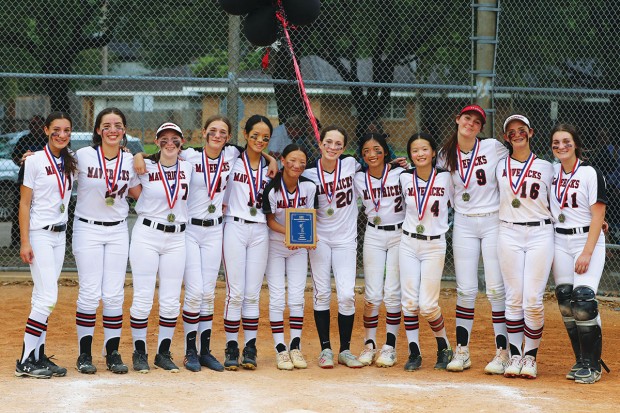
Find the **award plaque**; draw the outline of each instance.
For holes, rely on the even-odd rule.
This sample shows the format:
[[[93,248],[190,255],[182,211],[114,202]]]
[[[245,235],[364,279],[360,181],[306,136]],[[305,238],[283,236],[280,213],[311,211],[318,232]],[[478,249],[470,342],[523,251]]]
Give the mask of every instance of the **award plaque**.
[[[316,247],[316,209],[287,208],[285,211],[285,226],[286,230],[285,237],[285,245],[288,247]]]

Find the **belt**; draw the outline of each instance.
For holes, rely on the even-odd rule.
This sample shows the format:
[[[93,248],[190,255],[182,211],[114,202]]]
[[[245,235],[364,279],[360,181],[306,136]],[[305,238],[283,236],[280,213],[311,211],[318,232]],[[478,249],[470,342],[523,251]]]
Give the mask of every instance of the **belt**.
[[[252,221],[250,221],[240,218],[239,218],[235,216],[233,219],[234,221],[249,224],[257,224],[261,222]]]
[[[120,224],[124,222],[125,220],[118,221],[112,222],[95,221],[89,220],[82,218],[78,218],[78,220],[86,223],[103,226],[115,226]]]
[[[42,228],[42,229],[47,230],[54,232],[62,232],[66,231],[67,225],[65,224],[57,224],[53,225],[48,225]]]
[[[589,226],[584,226],[586,227],[570,228],[569,229],[563,228],[557,228],[556,227],[555,232],[560,234],[569,235],[579,234],[588,233],[590,228]]]
[[[516,222],[511,224],[516,225],[524,226],[529,227],[530,227],[546,225],[552,224],[550,219],[546,219],[542,222],[541,221],[527,222]]]
[[[221,215],[220,217],[216,219],[202,220],[193,218],[192,217],[190,221],[192,225],[200,226],[205,227],[209,227],[221,224],[223,222],[223,218]]]
[[[411,233],[405,230],[403,230],[402,233],[413,238],[419,239],[422,240],[431,240],[440,239],[441,237],[440,235],[434,236],[427,236],[415,233]]]
[[[396,225],[378,226],[370,222],[368,222],[368,225],[374,228],[381,230],[390,231],[394,231],[398,229],[402,228],[402,223],[400,223]]]
[[[489,216],[496,215],[498,214],[497,210],[496,212],[483,213],[467,214],[460,214],[469,217],[485,217]]]
[[[185,223],[178,225],[166,225],[159,223],[157,223],[145,218],[142,222],[144,225],[168,233],[172,233],[181,232],[185,231],[186,225]]]

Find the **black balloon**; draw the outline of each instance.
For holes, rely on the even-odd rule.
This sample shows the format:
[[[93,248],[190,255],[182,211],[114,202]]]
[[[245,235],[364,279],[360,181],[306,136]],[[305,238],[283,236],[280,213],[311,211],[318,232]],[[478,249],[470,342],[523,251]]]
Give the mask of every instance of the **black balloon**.
[[[283,0],[283,7],[289,22],[295,25],[302,26],[311,24],[318,18],[320,11],[320,0]]]
[[[253,45],[265,47],[270,45],[277,40],[277,35],[278,23],[275,14],[275,7],[271,6],[264,6],[248,14],[243,21],[243,32],[246,37]]]
[[[244,15],[249,13],[256,9],[260,6],[266,2],[266,0],[259,1],[255,0],[219,0],[219,3],[223,10],[230,14],[235,15]]]

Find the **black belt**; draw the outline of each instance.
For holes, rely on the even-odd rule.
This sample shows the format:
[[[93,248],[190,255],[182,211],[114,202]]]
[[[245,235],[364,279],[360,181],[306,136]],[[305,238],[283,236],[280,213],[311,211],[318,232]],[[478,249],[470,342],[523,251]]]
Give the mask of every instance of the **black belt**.
[[[165,225],[160,223],[156,223],[150,220],[145,218],[142,222],[146,226],[168,233],[182,232],[185,231],[186,226],[185,222],[179,225]]]
[[[516,225],[525,226],[529,227],[546,225],[552,224],[550,219],[547,219],[543,221],[545,222],[538,221],[530,222],[516,222],[512,224]]]
[[[422,240],[431,240],[440,239],[441,237],[440,235],[434,236],[427,236],[415,233],[411,233],[405,230],[403,230],[402,233],[413,238],[419,239]]]
[[[590,226],[584,226],[586,227],[572,228],[567,229],[565,228],[555,228],[555,232],[561,234],[568,235],[572,235],[582,233],[588,233],[590,228]]]
[[[78,220],[86,223],[103,226],[115,226],[120,224],[124,222],[124,220],[120,221],[113,222],[93,221],[82,218],[78,218]]]
[[[216,219],[202,220],[193,218],[192,217],[190,221],[192,225],[202,226],[205,227],[209,227],[221,224],[224,218],[220,216],[220,217]]]
[[[58,224],[54,225],[48,225],[42,228],[42,229],[47,230],[54,232],[62,232],[66,231],[67,225],[65,224]]]
[[[370,222],[368,222],[368,225],[377,229],[381,230],[390,231],[394,231],[398,229],[402,228],[402,223],[400,223],[396,225],[378,226]]]
[[[239,218],[235,216],[233,219],[234,221],[249,224],[257,224],[261,222],[252,221],[250,221],[240,218]]]

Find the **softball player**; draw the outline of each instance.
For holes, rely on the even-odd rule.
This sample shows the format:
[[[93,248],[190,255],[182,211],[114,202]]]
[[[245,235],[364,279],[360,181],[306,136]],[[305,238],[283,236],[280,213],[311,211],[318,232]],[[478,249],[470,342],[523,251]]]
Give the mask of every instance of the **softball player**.
[[[360,169],[360,165],[352,156],[342,156],[348,140],[347,134],[341,127],[329,126],[322,130],[320,137],[322,157],[304,171],[303,176],[310,179],[315,183],[318,196],[317,221],[318,242],[315,250],[309,252],[314,290],[314,317],[322,349],[318,361],[320,368],[333,368],[333,354],[330,341],[330,325],[331,269],[334,273],[338,302],[338,321],[340,340],[340,350],[337,362],[351,368],[360,368],[364,366],[350,351],[350,344],[355,312],[354,293],[356,270],[357,209],[354,182],[355,173]]]
[[[34,285],[31,302],[32,307],[26,325],[21,358],[16,361],[15,376],[23,377],[49,378],[53,376],[66,376],[67,369],[58,366],[45,355],[45,341],[48,324],[48,318],[56,304],[58,293],[57,282],[62,269],[65,251],[65,233],[72,186],[77,166],[76,161],[68,147],[71,135],[72,121],[69,116],[61,112],[52,112],[45,121],[44,131],[48,138],[48,144],[41,150],[28,157],[20,171],[20,198],[19,217],[21,244],[20,255],[23,262],[29,264]]]
[[[148,319],[152,307],[157,275],[159,276],[159,323],[158,350],[154,361],[156,366],[172,372],[179,372],[178,368],[171,359],[170,346],[179,313],[180,306],[179,302],[184,268],[178,264],[186,261],[185,232],[187,220],[187,202],[191,177],[191,164],[178,159],[183,137],[182,130],[175,123],[164,123],[157,130],[155,142],[161,150],[146,163],[147,173],[139,177],[143,189],[135,207],[139,216],[133,229],[129,254],[133,277],[134,293],[130,313],[134,348],[133,359],[133,369],[142,373],[148,373],[149,369],[146,343]]]
[[[551,211],[555,221],[555,250],[553,267],[558,303],[577,361],[566,376],[578,383],[589,384],[597,382],[601,376],[601,365],[609,371],[601,359],[602,347],[601,319],[598,310],[598,304],[595,297],[602,273],[605,259],[605,242],[602,227],[605,215],[607,200],[604,178],[600,172],[592,166],[581,160],[582,142],[580,135],[574,126],[566,124],[559,124],[551,131],[551,144],[554,155],[561,163],[554,165],[553,192],[551,199]]]
[[[500,225],[497,249],[506,291],[506,319],[511,358],[504,372],[505,377],[520,377],[534,379],[537,375],[536,357],[543,331],[544,319],[543,297],[552,263],[553,230],[549,208],[549,199],[553,174],[553,169],[550,163],[537,157],[531,152],[530,141],[534,133],[529,121],[525,116],[517,114],[508,117],[504,123],[504,138],[511,148],[511,154],[497,165],[496,174],[500,195]]]
[[[403,227],[399,254],[400,272],[400,283],[402,291],[402,304],[407,338],[409,343],[409,357],[404,369],[409,372],[420,368],[422,360],[419,341],[419,312],[425,317],[434,333],[438,348],[435,369],[445,369],[451,359],[453,353],[447,337],[443,317],[438,303],[446,250],[445,233],[448,229],[448,213],[453,197],[453,187],[449,172],[434,167],[437,145],[432,137],[423,133],[417,133],[410,138],[407,145],[407,151],[415,168],[400,175],[400,184],[406,212]]]
[[[124,285],[129,247],[129,235],[126,221],[129,209],[125,196],[129,195],[137,196],[134,189],[139,183],[133,168],[133,156],[120,148],[126,144],[125,130],[126,120],[124,115],[118,108],[106,108],[97,115],[93,137],[93,145],[77,150],[78,166],[78,190],[73,233],[73,250],[78,270],[79,286],[76,316],[79,354],[75,368],[81,373],[92,374],[98,371],[92,361],[91,350],[99,301],[103,300],[104,353],[107,368],[114,373],[127,373],[128,369],[118,352],[123,318]]]
[[[379,307],[384,301],[386,309],[386,323],[387,337],[375,364],[381,367],[392,367],[397,360],[395,346],[401,319],[401,305],[398,256],[401,239],[402,226],[405,215],[399,182],[399,178],[404,169],[398,166],[393,167],[386,162],[389,151],[384,135],[371,133],[363,136],[360,142],[360,155],[368,166],[367,170],[356,173],[354,183],[357,194],[361,197],[368,222],[364,237],[363,254],[365,289],[364,324],[366,332],[365,345],[358,359],[363,365],[370,365],[375,361],[375,357],[378,352],[376,344],[376,333],[378,322]]]
[[[267,166],[262,156],[262,152],[267,146],[273,129],[269,120],[262,115],[253,115],[247,121],[244,130],[247,146],[241,157],[234,164],[224,198],[225,211],[223,243],[224,266],[226,274],[227,291],[224,314],[224,324],[227,341],[224,366],[226,370],[237,370],[239,366],[238,332],[241,322],[243,322],[245,345],[241,364],[246,369],[254,370],[257,366],[256,338],[259,320],[259,297],[268,257],[269,239],[265,216],[262,210],[264,188],[270,180],[267,175]]]
[[[300,349],[304,315],[304,292],[306,285],[308,262],[308,253],[306,248],[285,247],[285,214],[287,208],[306,208],[315,209],[317,205],[316,188],[313,182],[301,176],[307,161],[307,152],[297,144],[288,144],[282,152],[283,170],[265,187],[264,196],[263,211],[266,216],[269,229],[269,257],[266,269],[266,274],[269,290],[269,318],[275,345],[277,367],[282,370],[303,369],[308,367]],[[288,296],[290,339],[288,349],[284,342],[285,276],[288,281]]]
[[[471,367],[469,344],[473,325],[475,301],[478,290],[478,265],[481,252],[483,257],[486,294],[491,304],[496,350],[495,358],[485,366],[485,372],[491,374],[502,374],[508,362],[507,337],[505,318],[505,292],[497,252],[499,196],[495,176],[495,169],[500,160],[508,155],[507,149],[497,140],[477,138],[487,118],[483,109],[476,105],[470,105],[463,108],[456,120],[456,129],[440,152],[438,167],[451,171],[454,188],[454,207],[455,211],[453,239],[453,249],[457,288],[456,329],[456,340],[457,344],[452,361],[447,365],[447,370],[459,372]]]

